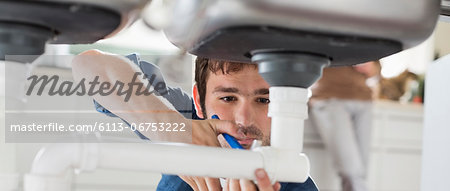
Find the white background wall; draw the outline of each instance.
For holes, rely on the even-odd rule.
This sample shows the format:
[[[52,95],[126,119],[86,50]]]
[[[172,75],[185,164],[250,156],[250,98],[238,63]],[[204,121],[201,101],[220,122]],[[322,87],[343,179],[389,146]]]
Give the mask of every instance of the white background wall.
[[[431,65],[427,75],[425,101],[425,122],[423,152],[423,159],[422,190],[445,191],[450,189],[450,182],[448,179],[450,176],[450,114],[450,88],[449,88],[450,77],[449,73],[450,69],[450,55],[447,56],[440,59]]]
[[[438,22],[438,26],[437,24],[435,31],[435,49],[437,53],[441,56],[444,56],[450,54],[450,22]]]

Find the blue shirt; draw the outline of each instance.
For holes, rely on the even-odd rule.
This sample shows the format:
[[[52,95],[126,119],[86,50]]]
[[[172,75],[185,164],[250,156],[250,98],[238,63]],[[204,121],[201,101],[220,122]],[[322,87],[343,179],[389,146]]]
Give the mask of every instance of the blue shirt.
[[[196,114],[195,108],[191,97],[179,88],[172,88],[166,86],[166,89],[158,89],[162,93],[158,96],[162,96],[170,102],[175,108],[179,112],[186,118],[191,119],[202,120]],[[161,179],[157,187],[157,191],[189,191],[194,190],[177,175],[169,175],[163,174]],[[158,67],[152,64],[145,61],[141,61],[136,54],[131,54],[126,57],[138,65],[144,74],[149,76],[156,75],[154,82],[161,82],[165,83],[164,78]],[[281,186],[280,191],[318,191],[318,190],[313,180],[309,177],[306,182],[302,183],[298,183],[280,182]],[[109,116],[114,117],[118,117],[102,106],[94,100],[94,103],[96,110]],[[142,139],[149,140],[149,139],[137,131],[133,131]],[[125,123],[129,124],[128,123],[122,119]]]

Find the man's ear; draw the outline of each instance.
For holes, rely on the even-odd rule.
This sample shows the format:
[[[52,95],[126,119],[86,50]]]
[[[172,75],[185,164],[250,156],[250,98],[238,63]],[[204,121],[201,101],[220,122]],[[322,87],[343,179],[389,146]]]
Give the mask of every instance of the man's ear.
[[[200,98],[197,85],[196,83],[193,88],[193,94],[194,102],[196,110],[197,117],[198,115],[200,118],[204,118],[202,109],[200,105]]]

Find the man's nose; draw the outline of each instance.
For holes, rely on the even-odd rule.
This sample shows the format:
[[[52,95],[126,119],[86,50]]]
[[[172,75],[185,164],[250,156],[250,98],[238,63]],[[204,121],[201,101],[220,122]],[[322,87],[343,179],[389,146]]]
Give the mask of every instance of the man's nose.
[[[250,101],[243,101],[236,108],[234,113],[235,121],[238,125],[247,126],[253,125],[255,117],[255,109],[252,105]]]

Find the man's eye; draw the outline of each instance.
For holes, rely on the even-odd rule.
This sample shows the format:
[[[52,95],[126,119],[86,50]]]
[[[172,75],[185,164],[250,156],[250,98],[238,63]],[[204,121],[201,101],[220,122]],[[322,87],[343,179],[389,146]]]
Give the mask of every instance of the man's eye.
[[[266,98],[258,98],[257,101],[258,102],[266,104],[270,103],[270,100]]]
[[[236,97],[231,96],[227,96],[225,97],[221,97],[220,99],[226,102],[229,102],[236,101]]]

